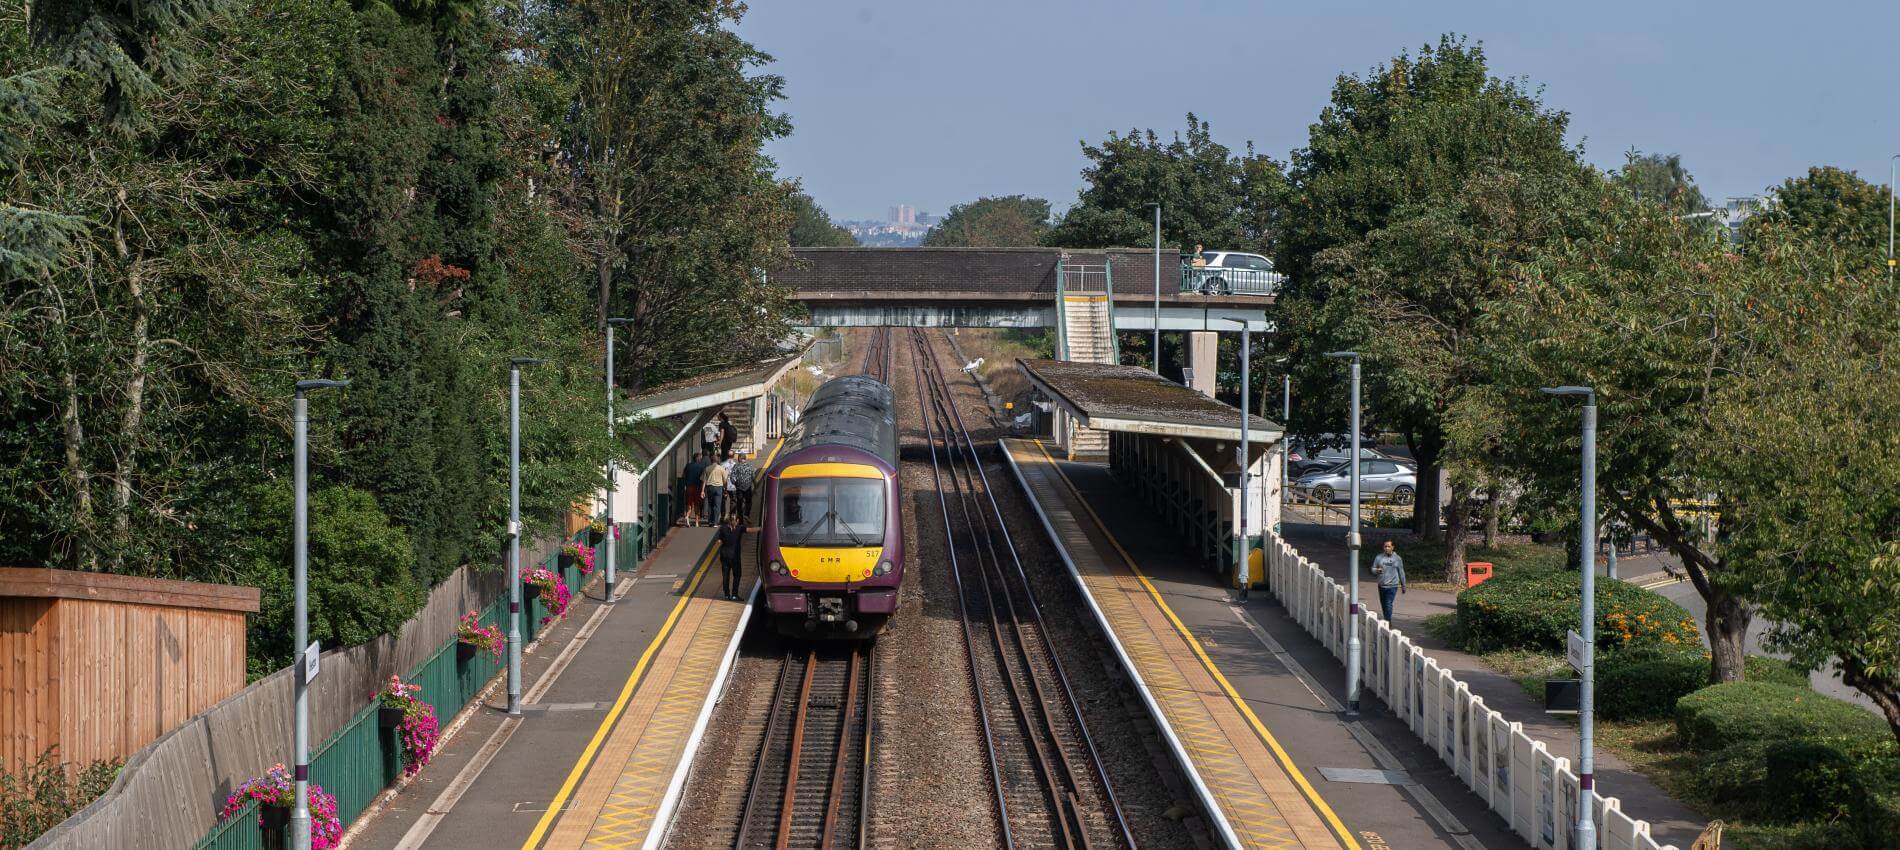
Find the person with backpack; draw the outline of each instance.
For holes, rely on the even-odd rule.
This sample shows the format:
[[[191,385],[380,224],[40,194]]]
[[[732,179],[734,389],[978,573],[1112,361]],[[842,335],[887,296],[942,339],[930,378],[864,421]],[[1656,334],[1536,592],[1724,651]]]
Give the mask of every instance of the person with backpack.
[[[732,457],[731,450],[738,436],[737,430],[725,413],[721,412],[718,417],[720,432],[719,438],[720,460],[728,460]]]

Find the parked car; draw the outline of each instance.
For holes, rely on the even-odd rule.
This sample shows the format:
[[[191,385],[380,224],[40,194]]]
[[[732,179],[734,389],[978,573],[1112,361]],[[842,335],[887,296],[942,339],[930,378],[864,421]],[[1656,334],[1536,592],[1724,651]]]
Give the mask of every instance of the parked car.
[[[1296,478],[1310,473],[1326,471],[1345,463],[1351,451],[1346,447],[1336,447],[1321,446],[1314,448],[1296,442],[1289,448],[1288,463],[1289,476]],[[1362,445],[1360,457],[1364,459],[1376,459],[1388,457],[1376,450]]]
[[[1361,459],[1360,482],[1362,497],[1389,497],[1394,504],[1407,505],[1412,503],[1416,490],[1416,469],[1388,458]],[[1350,464],[1341,463],[1329,469],[1300,476],[1293,484],[1295,491],[1308,495],[1315,501],[1325,504],[1350,499]]]
[[[1270,295],[1277,292],[1285,277],[1274,271],[1271,260],[1261,255],[1234,251],[1203,251],[1199,256],[1206,264],[1202,266],[1189,266],[1184,269],[1183,291],[1192,291],[1207,295],[1226,295],[1233,294]]]

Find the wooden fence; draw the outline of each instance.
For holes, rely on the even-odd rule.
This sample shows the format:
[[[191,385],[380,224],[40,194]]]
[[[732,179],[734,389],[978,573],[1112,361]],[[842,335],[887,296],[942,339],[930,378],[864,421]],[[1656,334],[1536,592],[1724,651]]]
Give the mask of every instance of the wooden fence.
[[[113,785],[97,800],[28,846],[30,850],[137,850],[193,847],[215,830],[222,801],[244,780],[261,775],[275,763],[291,763],[293,713],[291,669],[283,669],[246,687],[131,756]],[[454,639],[460,617],[467,611],[487,609],[506,593],[504,569],[463,567],[431,591],[427,605],[394,636],[385,636],[365,644],[323,654],[320,673],[310,691],[310,740],[325,743],[360,721],[372,696],[392,674],[408,675],[439,655]],[[523,550],[523,570],[550,558],[562,541],[548,540]],[[532,605],[524,605],[524,617],[533,629]]]

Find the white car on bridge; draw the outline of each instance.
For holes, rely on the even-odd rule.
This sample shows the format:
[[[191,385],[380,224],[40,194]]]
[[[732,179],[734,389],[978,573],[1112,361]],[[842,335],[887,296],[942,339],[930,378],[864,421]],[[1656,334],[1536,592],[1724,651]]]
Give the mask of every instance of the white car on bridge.
[[[1182,291],[1213,295],[1245,294],[1250,295],[1271,295],[1277,292],[1284,280],[1284,276],[1274,271],[1271,260],[1259,254],[1230,251],[1203,251],[1199,256],[1206,265],[1184,267]]]

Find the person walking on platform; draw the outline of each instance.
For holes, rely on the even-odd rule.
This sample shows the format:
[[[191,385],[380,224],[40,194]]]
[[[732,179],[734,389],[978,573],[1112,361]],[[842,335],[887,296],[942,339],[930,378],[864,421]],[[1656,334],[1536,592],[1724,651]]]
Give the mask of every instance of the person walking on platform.
[[[726,413],[721,412],[718,417],[720,432],[719,436],[720,460],[729,460],[732,456],[731,449],[737,438],[738,433],[736,428],[729,419]]]
[[[727,480],[726,466],[714,460],[706,466],[702,479],[703,486],[704,516],[709,523],[719,523],[725,518],[725,495]]]
[[[737,513],[729,513],[718,527],[716,535],[720,548],[724,598],[730,600],[740,600],[742,589],[742,545],[745,532],[758,530],[746,527],[744,519]]]
[[[729,477],[733,485],[735,497],[734,512],[743,518],[749,519],[751,511],[753,492],[758,473],[758,466],[752,459],[744,458],[735,463]]]
[[[714,420],[709,420],[702,426],[700,436],[701,450],[709,458],[715,459],[721,432],[720,424]]]
[[[695,454],[682,473],[682,479],[685,486],[686,504],[684,526],[696,526],[702,523],[701,514],[703,495],[702,479],[706,468],[703,454]]]
[[[1384,542],[1382,552],[1373,560],[1372,571],[1377,578],[1383,617],[1387,623],[1391,623],[1396,596],[1406,588],[1406,579],[1402,557],[1396,553],[1393,542],[1389,540]]]

